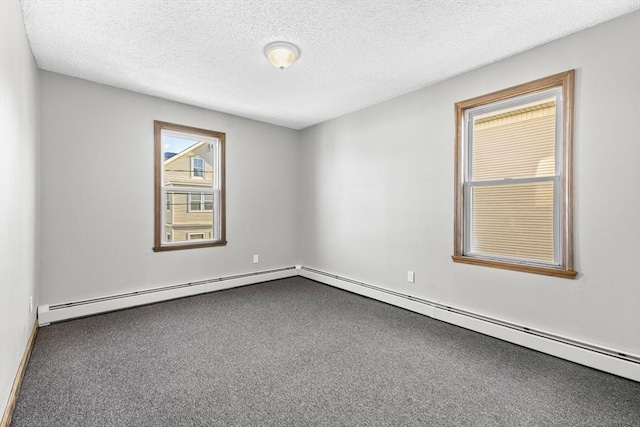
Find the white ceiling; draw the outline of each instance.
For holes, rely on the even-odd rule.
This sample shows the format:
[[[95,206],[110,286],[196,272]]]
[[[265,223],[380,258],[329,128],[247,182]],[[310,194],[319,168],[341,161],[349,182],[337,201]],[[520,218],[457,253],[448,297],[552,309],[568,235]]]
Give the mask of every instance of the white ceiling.
[[[22,0],[27,36],[39,68],[117,87],[296,129],[301,129],[383,101],[485,65],[640,8],[639,0],[232,0]],[[266,44],[280,39],[299,45],[301,56],[295,64],[283,71],[272,66],[262,52]]]

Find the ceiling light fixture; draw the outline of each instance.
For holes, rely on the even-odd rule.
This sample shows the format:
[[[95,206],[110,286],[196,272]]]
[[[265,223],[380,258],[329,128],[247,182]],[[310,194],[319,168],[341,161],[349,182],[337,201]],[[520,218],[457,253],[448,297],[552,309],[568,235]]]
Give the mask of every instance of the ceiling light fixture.
[[[282,70],[293,64],[300,55],[299,49],[291,43],[279,41],[280,42],[274,42],[267,45],[264,50],[265,54],[274,66]]]

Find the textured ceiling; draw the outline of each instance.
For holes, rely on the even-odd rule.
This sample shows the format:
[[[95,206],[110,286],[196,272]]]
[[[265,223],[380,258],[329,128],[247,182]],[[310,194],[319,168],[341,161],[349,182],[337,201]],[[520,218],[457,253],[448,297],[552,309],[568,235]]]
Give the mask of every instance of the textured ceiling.
[[[328,0],[289,1],[285,0],[22,0],[27,35],[39,68],[138,92],[297,129],[301,129],[380,102],[487,64],[640,8],[640,0]],[[291,41],[301,49],[301,59],[282,72],[271,65],[263,54],[264,45],[277,40]]]

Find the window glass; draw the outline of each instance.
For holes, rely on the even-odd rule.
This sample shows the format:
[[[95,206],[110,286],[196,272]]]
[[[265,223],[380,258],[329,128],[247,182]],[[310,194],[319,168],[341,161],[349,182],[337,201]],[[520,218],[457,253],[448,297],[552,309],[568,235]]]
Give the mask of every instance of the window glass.
[[[205,176],[205,159],[199,158],[193,158],[192,161],[192,176],[198,178],[204,178]]]
[[[193,128],[161,122],[155,122],[157,159],[161,160],[156,166],[156,233],[154,250],[167,250],[205,246],[214,246],[227,244],[224,238],[224,133]],[[188,242],[192,240],[201,240],[197,244]],[[158,205],[166,207],[158,212]]]
[[[571,166],[573,70],[456,104],[456,176],[454,261],[566,277],[574,277],[572,242]]]
[[[201,205],[202,193],[189,193],[188,197],[189,199],[190,211],[198,211],[202,210]]]

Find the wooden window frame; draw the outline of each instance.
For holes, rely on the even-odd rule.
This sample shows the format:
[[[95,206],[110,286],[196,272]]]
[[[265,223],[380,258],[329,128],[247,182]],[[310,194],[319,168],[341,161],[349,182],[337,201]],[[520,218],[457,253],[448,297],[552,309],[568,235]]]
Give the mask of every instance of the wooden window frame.
[[[575,278],[578,272],[574,271],[573,232],[573,109],[575,69],[564,72],[488,94],[455,103],[454,194],[454,253],[451,259],[455,262],[567,278]],[[480,258],[464,254],[464,228],[465,214],[464,210],[465,158],[466,145],[464,128],[465,122],[464,117],[467,110],[481,106],[543,91],[561,87],[563,100],[562,146],[562,168],[560,180],[560,251],[561,251],[559,267],[533,265],[521,262],[510,262],[506,260]]]
[[[210,247],[226,246],[226,207],[225,198],[226,194],[225,183],[225,145],[226,133],[155,120],[154,125],[154,241],[153,252],[159,252]],[[215,138],[219,141],[220,151],[219,155],[220,173],[219,199],[220,209],[219,219],[220,223],[220,240],[195,243],[187,241],[179,244],[163,245],[162,239],[164,231],[164,225],[162,221],[163,207],[162,186],[163,150],[162,141],[162,130],[167,130]]]

